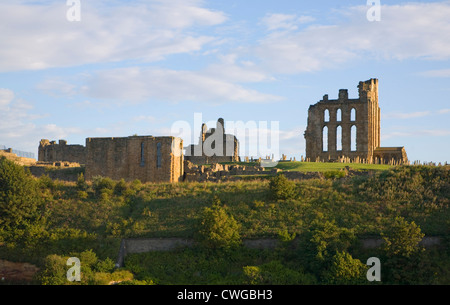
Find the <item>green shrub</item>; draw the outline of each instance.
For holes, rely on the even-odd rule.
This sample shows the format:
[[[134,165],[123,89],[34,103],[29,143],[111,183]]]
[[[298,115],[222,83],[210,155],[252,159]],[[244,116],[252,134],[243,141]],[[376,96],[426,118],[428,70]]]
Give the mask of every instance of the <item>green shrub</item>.
[[[243,274],[245,279],[245,283],[249,284],[258,285],[311,285],[316,283],[316,279],[313,275],[302,272],[302,270],[297,271],[286,267],[279,261],[272,261],[257,267],[253,266],[247,266],[243,268]]]
[[[128,187],[128,186],[124,179],[122,178],[121,180],[117,182],[114,188],[114,193],[118,195],[122,195],[127,191]]]
[[[423,239],[424,235],[421,230],[414,222],[410,222],[410,223],[401,217],[395,217],[388,225],[387,229],[381,233],[383,238],[385,242],[383,248],[387,256],[396,256],[398,255],[408,257],[416,253],[421,249],[419,243]]]
[[[336,170],[332,171],[327,171],[323,173],[324,177],[328,179],[335,179],[342,178],[346,176],[346,171],[342,170]]]
[[[8,160],[4,156],[0,160],[0,227],[15,227],[20,226],[35,220],[39,216],[41,207],[43,203],[38,190],[38,186],[35,180],[28,171],[25,170],[23,166],[18,165],[13,162]]]
[[[367,283],[366,274],[367,270],[367,266],[362,263],[359,259],[354,259],[348,252],[342,251],[343,252],[338,252],[333,256],[332,261],[331,268],[325,273],[324,277],[324,281],[329,284],[348,285],[363,284]]]
[[[239,232],[240,227],[232,215],[228,215],[226,208],[221,205],[216,196],[214,204],[210,207],[205,207],[201,214],[196,237],[200,242],[204,246],[211,249],[228,249],[238,247],[241,243],[241,238]]]
[[[270,179],[269,187],[270,191],[270,192],[273,199],[278,200],[284,200],[291,199],[295,198],[298,194],[296,184],[292,181],[288,180],[284,175],[280,174]]]
[[[78,190],[82,191],[86,191],[88,187],[88,186],[85,180],[84,175],[83,173],[80,173],[77,178],[77,182],[76,185],[78,189]]]
[[[93,178],[92,185],[93,188],[97,195],[98,194],[102,194],[100,193],[104,190],[109,190],[113,191],[115,186],[115,182],[111,179],[112,178],[106,177],[97,176]]]

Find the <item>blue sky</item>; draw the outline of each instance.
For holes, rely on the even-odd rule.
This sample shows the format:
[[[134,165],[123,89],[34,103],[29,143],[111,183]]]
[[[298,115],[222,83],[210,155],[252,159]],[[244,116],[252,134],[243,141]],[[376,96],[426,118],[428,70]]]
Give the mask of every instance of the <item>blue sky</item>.
[[[171,135],[174,122],[185,121],[194,124],[194,113],[201,113],[204,122],[215,122],[220,116],[226,121],[279,121],[280,153],[299,159],[305,152],[303,133],[306,127],[308,106],[319,101],[325,93],[332,99],[337,97],[339,89],[349,89],[350,98],[357,98],[358,81],[378,78],[381,115],[381,146],[405,146],[410,160],[449,162],[450,140],[450,97],[450,1],[380,1],[380,21],[368,21],[366,12],[371,8],[365,0],[341,1],[231,0],[165,0],[93,1],[81,0],[81,21],[67,21],[66,13],[70,9],[65,0],[13,0],[0,3],[0,144],[36,154],[40,138],[65,139],[71,144],[84,144],[87,137],[146,135]],[[198,134],[183,138],[186,145],[197,141]]]

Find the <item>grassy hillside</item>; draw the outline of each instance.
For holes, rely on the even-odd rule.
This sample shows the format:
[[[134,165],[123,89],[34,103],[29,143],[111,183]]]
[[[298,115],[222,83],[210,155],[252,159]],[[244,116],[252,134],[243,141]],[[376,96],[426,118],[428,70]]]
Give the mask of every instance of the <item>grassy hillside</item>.
[[[382,171],[374,176],[363,176],[350,179],[313,179],[287,182],[283,185],[274,184],[274,179],[211,183],[143,184],[138,181],[127,183],[99,177],[92,182],[86,183],[81,176],[77,183],[54,181],[45,176],[35,180],[39,196],[42,200],[40,215],[14,229],[7,227],[0,227],[0,258],[15,260],[19,259],[43,266],[49,255],[68,256],[92,249],[100,260],[115,260],[121,239],[132,237],[194,237],[204,209],[218,201],[239,225],[240,238],[273,237],[287,240],[295,236],[303,242],[301,249],[260,257],[258,253],[241,250],[223,258],[223,264],[227,264],[239,274],[230,277],[230,282],[243,281],[243,267],[247,265],[262,265],[260,272],[283,272],[295,278],[309,279],[311,273],[318,282],[324,282],[323,271],[325,262],[330,263],[336,251],[349,251],[352,255],[364,257],[353,245],[358,236],[390,234],[396,221],[402,225],[411,226],[406,232],[415,232],[417,226],[418,234],[450,236],[450,182],[449,167],[405,166]],[[154,276],[148,276],[150,269],[135,264],[144,260],[145,255],[134,258],[131,256],[127,267],[147,283],[158,282]],[[151,256],[150,261],[157,257],[163,267],[170,260],[199,258],[210,255],[199,250],[193,249],[174,256]],[[183,283],[196,280],[191,275],[178,279],[167,277],[162,279],[164,272],[160,269],[151,271],[158,276],[161,283]],[[278,166],[294,166],[295,170],[307,164],[285,162]],[[194,269],[214,268],[200,260]],[[298,271],[306,265],[305,273],[292,273],[291,267]],[[446,243],[439,255],[447,255],[448,248]],[[216,270],[211,276],[218,277],[222,273]],[[442,281],[449,275],[439,273]],[[203,277],[200,281],[209,281],[210,277]],[[281,266],[276,264],[276,260],[282,261]],[[321,256],[324,261],[315,261]],[[225,278],[216,278],[219,283]],[[316,169],[322,165],[314,163]]]
[[[312,172],[322,172],[338,170],[342,170],[347,166],[355,170],[371,170],[382,171],[387,170],[394,167],[390,165],[374,164],[348,163],[337,163],[331,162],[329,163],[317,162],[281,161],[274,167],[279,169],[289,171]],[[257,162],[225,162],[221,164],[248,166],[253,166],[257,165]],[[266,170],[270,170],[272,168],[266,168]]]

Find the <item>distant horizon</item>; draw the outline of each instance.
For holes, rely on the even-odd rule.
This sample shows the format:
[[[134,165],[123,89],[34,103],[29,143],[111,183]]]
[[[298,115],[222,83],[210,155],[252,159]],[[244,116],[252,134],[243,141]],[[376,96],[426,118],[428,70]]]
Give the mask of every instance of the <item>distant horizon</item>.
[[[221,118],[229,122],[279,122],[279,154],[298,160],[305,155],[305,132],[309,106],[319,102],[326,93],[331,100],[337,98],[340,89],[348,89],[349,98],[358,98],[358,82],[375,78],[379,80],[379,104],[381,111],[381,147],[405,147],[409,161],[446,163],[450,149],[450,85],[450,1],[377,1],[355,0],[341,1],[323,0],[306,3],[287,0],[186,0],[72,1],[70,6],[63,0],[14,0],[0,4],[0,22],[4,30],[0,30],[0,38],[4,43],[0,51],[0,144],[20,151],[34,153],[37,160],[40,139],[66,140],[69,145],[85,145],[85,139],[91,137],[124,137],[133,135],[174,136],[171,126],[182,120],[192,126],[192,135],[182,137],[185,146],[197,144],[199,127],[194,124],[195,114],[200,112],[205,123]]]

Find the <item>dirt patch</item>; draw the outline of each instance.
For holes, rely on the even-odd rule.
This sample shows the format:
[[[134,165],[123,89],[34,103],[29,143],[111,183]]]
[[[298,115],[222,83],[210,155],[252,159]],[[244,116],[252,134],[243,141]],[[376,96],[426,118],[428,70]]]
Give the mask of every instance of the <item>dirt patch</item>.
[[[0,280],[10,282],[31,282],[34,276],[39,269],[39,268],[34,265],[27,263],[17,263],[4,260],[0,260]]]

